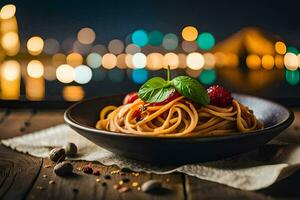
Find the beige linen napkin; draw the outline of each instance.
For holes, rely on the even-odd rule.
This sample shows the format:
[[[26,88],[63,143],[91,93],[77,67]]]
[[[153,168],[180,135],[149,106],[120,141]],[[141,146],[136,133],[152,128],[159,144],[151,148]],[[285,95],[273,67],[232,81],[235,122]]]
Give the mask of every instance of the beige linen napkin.
[[[50,150],[56,146],[61,146],[69,142],[73,142],[79,147],[79,156],[75,160],[98,161],[105,165],[116,165],[122,168],[128,168],[135,171],[142,171],[160,174],[165,174],[175,172],[180,172],[203,179],[227,185],[236,188],[244,190],[256,190],[270,186],[275,182],[290,175],[300,167],[300,144],[283,144],[271,145],[266,148],[261,155],[266,156],[266,152],[275,149],[280,149],[275,156],[270,161],[265,158],[259,157],[257,151],[227,159],[218,161],[178,166],[163,167],[153,166],[148,164],[127,159],[114,154],[96,145],[79,135],[66,125],[59,125],[54,127],[43,130],[31,134],[0,141],[5,145],[21,152],[25,152],[37,157],[47,157]]]

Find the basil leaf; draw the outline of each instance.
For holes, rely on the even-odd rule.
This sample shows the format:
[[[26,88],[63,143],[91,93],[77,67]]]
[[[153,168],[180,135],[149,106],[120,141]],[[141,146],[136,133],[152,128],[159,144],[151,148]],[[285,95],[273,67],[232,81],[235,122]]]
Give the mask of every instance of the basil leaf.
[[[206,90],[198,81],[190,77],[186,76],[181,76],[174,78],[172,81],[172,85],[176,88],[177,92],[189,99],[193,100],[193,101],[203,105],[205,105],[209,104],[210,100],[210,99]]]
[[[168,98],[174,89],[171,85],[171,83],[167,81],[160,77],[156,77],[149,79],[146,83],[142,85],[138,92],[139,98],[146,102],[152,103],[155,102],[161,102]]]

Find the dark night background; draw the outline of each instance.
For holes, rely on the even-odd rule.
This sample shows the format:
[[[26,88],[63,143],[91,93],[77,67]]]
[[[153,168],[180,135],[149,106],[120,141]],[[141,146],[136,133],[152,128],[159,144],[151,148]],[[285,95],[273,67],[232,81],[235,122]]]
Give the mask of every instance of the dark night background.
[[[38,34],[45,38],[52,37],[56,38],[61,41],[70,36],[76,36],[77,31],[81,28],[86,26],[91,27],[96,31],[97,37],[97,41],[105,44],[110,40],[114,38],[125,39],[126,35],[138,28],[143,28],[147,30],[158,29],[165,33],[172,32],[179,34],[181,29],[185,26],[190,24],[198,27],[199,31],[210,31],[216,36],[216,40],[219,41],[247,26],[254,26],[259,27],[268,32],[279,36],[284,39],[287,43],[291,43],[296,46],[300,46],[300,40],[297,38],[300,32],[299,17],[299,2],[295,1],[219,1],[212,0],[208,1],[181,0],[179,1],[161,1],[157,0],[145,1],[119,1],[115,0],[107,1],[86,0],[82,1],[76,0],[71,1],[53,0],[16,0],[12,1],[3,1],[0,3],[1,7],[7,3],[14,3],[17,7],[17,14],[21,39],[23,41],[33,35]]]

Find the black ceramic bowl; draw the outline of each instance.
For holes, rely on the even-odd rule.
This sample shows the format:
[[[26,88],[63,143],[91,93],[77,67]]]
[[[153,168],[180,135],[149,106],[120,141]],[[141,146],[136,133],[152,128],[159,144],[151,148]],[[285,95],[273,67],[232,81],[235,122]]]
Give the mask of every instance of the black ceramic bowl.
[[[286,108],[276,103],[256,97],[244,95],[236,94],[233,96],[244,104],[250,107],[254,112],[258,119],[262,121],[265,127],[261,130],[255,131],[244,134],[237,134],[226,136],[202,137],[186,137],[182,138],[178,137],[171,138],[147,136],[141,136],[131,135],[95,129],[95,125],[99,117],[99,112],[105,105],[120,105],[124,96],[116,96],[86,100],[75,104],[66,111],[64,117],[66,123],[74,130],[94,143],[112,152],[132,159],[144,161],[157,164],[180,164],[215,160],[235,155],[252,150],[266,143],[285,129],[292,123],[294,116],[292,112]]]

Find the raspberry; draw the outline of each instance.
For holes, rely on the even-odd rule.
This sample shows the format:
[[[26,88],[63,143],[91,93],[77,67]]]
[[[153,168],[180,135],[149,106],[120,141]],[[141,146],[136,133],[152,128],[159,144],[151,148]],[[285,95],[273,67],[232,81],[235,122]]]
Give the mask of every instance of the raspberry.
[[[221,107],[226,107],[230,105],[231,105],[232,101],[233,97],[232,99],[231,93],[226,90],[222,87],[218,85],[213,85],[207,89],[208,94],[210,98],[210,104]]]

